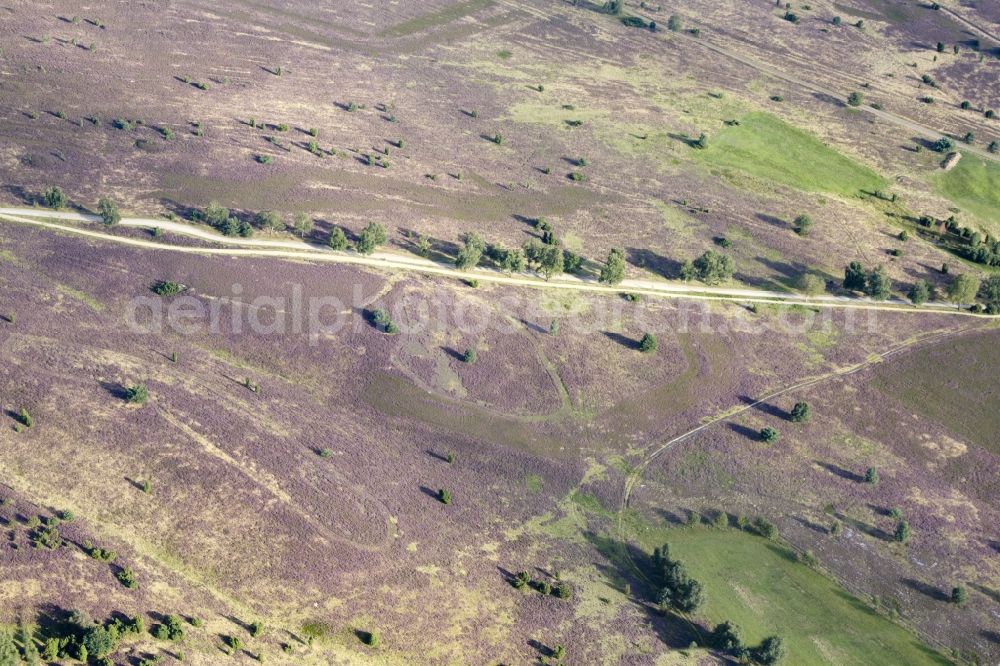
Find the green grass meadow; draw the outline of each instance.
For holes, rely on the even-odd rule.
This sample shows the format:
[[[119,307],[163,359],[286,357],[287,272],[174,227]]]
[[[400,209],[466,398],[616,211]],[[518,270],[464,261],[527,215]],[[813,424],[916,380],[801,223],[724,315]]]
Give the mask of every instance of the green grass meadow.
[[[828,147],[812,134],[797,128],[768,113],[756,112],[742,117],[739,125],[728,126],[719,133],[708,137],[708,148],[695,151],[697,157],[712,165],[737,169],[758,178],[771,181],[805,191],[854,196],[861,190],[873,191],[887,187],[887,181],[870,169]]]
[[[643,534],[644,546],[650,550],[657,545],[668,542],[672,556],[681,560],[692,575],[704,585],[708,601],[698,614],[714,625],[726,619],[741,625],[746,641],[755,644],[768,635],[782,635],[788,649],[786,663],[801,666],[815,665],[866,666],[873,663],[918,665],[947,664],[951,662],[922,644],[915,634],[876,613],[833,581],[807,566],[794,560],[784,548],[759,537],[733,529],[717,529],[706,527],[655,528]]]
[[[1000,229],[1000,163],[989,161],[974,155],[964,154],[958,165],[948,172],[937,174],[934,179],[934,186],[938,193],[954,202],[963,209],[971,213],[988,225],[990,230]]]

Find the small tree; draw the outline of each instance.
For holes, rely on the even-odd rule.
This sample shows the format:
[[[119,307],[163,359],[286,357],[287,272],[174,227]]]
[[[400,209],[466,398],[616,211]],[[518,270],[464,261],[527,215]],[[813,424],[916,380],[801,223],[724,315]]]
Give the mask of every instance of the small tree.
[[[776,442],[779,438],[779,434],[777,430],[771,427],[764,427],[760,432],[760,436],[763,441],[767,443],[772,443]]]
[[[861,263],[856,261],[850,263],[845,270],[845,275],[843,283],[843,287],[848,290],[856,291],[860,291],[864,290],[867,282],[867,273]]]
[[[652,353],[656,352],[658,345],[656,337],[651,333],[646,332],[642,337],[639,344],[639,350],[643,353]]]
[[[477,360],[477,353],[475,348],[470,347],[466,349],[463,355],[462,359],[464,363],[470,364],[474,364]]]
[[[457,255],[455,265],[461,270],[467,270],[478,265],[483,254],[486,248],[486,243],[479,235],[473,232],[466,235],[464,240],[464,244]]]
[[[619,248],[612,248],[609,253],[606,264],[602,267],[599,278],[600,282],[611,285],[618,284],[622,282],[625,276],[626,265],[624,251]]]
[[[897,524],[894,534],[894,538],[897,542],[906,544],[905,543],[909,540],[911,533],[910,527],[907,521],[901,519]]]
[[[362,231],[357,244],[357,250],[362,254],[368,255],[373,254],[377,247],[383,244],[387,241],[387,234],[384,228],[379,224],[371,221]]]
[[[877,485],[879,481],[879,475],[877,469],[874,467],[870,467],[866,470],[864,479],[865,483],[872,485]]]
[[[673,32],[678,32],[682,30],[682,22],[679,16],[674,14],[669,17],[667,25],[668,29]]]
[[[782,639],[778,636],[771,636],[764,639],[760,645],[752,650],[752,659],[763,666],[771,666],[780,662],[786,656],[786,650]]]
[[[101,198],[98,203],[98,211],[103,223],[109,226],[117,225],[121,221],[121,216],[116,202],[108,198]]]
[[[877,300],[885,300],[889,297],[891,290],[891,281],[886,270],[883,266],[878,266],[867,275],[864,292],[869,296]]]
[[[441,503],[449,506],[452,502],[452,496],[450,492],[446,489],[440,489],[438,492],[438,498]]]
[[[956,276],[946,289],[946,293],[951,301],[957,304],[966,304],[974,302],[976,296],[979,291],[981,284],[979,279],[968,273],[964,273]]]
[[[294,218],[293,227],[298,235],[303,238],[309,235],[312,231],[314,227],[314,223],[311,217],[304,213],[297,213]]]
[[[793,224],[793,228],[796,233],[802,236],[808,235],[813,225],[813,223],[809,215],[803,214],[795,218]]]
[[[56,186],[51,186],[44,191],[43,198],[47,207],[57,210],[64,208],[68,203],[68,198],[60,187]]]
[[[913,304],[918,306],[921,305],[929,300],[931,291],[931,285],[925,280],[919,280],[911,287],[908,293],[908,298]]]
[[[125,400],[129,403],[142,405],[146,403],[149,397],[148,389],[143,382],[135,385],[127,387],[125,390]]]
[[[843,532],[843,525],[839,520],[835,520],[832,524],[830,528],[830,534],[835,537],[841,536]]]
[[[348,240],[342,228],[338,227],[333,227],[328,238],[328,246],[332,249],[338,251],[343,251],[347,249],[348,245]]]
[[[851,92],[847,99],[847,103],[851,106],[856,107],[860,106],[863,102],[863,95],[859,92]]]
[[[964,606],[967,600],[967,592],[964,586],[959,585],[952,588],[950,600],[953,603],[960,606]]]
[[[809,421],[811,417],[811,410],[810,405],[806,402],[796,402],[790,413],[790,421],[795,422],[803,423]]]
[[[273,230],[279,229],[283,224],[280,216],[276,212],[270,211],[262,211],[257,214],[256,219],[257,225],[262,228]]]

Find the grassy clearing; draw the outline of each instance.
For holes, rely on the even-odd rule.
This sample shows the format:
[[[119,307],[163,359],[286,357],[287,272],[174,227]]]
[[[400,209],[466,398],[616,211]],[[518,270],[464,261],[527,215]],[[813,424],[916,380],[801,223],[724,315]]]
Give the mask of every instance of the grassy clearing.
[[[795,561],[780,546],[737,530],[698,528],[659,528],[642,534],[647,551],[665,542],[670,544],[671,551],[706,588],[708,601],[702,613],[712,624],[730,619],[741,626],[748,641],[756,642],[768,635],[779,634],[784,638],[789,651],[787,662],[802,666],[812,664],[867,665],[877,657],[882,663],[905,664],[946,664],[950,662],[920,643],[915,635],[874,612],[835,583],[808,567]]]
[[[755,112],[744,116],[738,126],[727,127],[718,134],[709,137],[708,149],[695,151],[695,155],[710,164],[737,169],[756,177],[786,185],[800,190],[854,196],[862,189],[869,191],[887,188],[887,182],[875,172],[828,147],[813,135],[790,125],[770,114]]]
[[[1000,164],[972,155],[966,154],[955,168],[948,172],[937,174],[934,179],[934,186],[938,193],[966,209],[982,221],[989,224],[988,230],[993,231],[997,229],[1000,218]]]

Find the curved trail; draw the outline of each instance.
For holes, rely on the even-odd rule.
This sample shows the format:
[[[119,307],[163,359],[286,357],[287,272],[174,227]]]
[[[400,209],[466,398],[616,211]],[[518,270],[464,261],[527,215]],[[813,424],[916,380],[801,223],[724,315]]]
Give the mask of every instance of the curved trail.
[[[631,568],[633,573],[648,584],[653,583],[632,558],[626,543],[624,516],[630,504],[636,485],[642,480],[644,472],[652,462],[665,452],[696,434],[722,422],[730,420],[780,396],[817,385],[832,380],[849,376],[855,374],[919,344],[938,342],[942,339],[985,327],[977,325],[919,335],[868,358],[860,363],[820,375],[768,393],[750,404],[742,405],[713,417],[696,427],[650,449],[626,478],[616,515],[616,537],[621,555]]]
[[[510,274],[486,267],[462,272],[453,265],[396,253],[378,252],[371,255],[335,251],[301,241],[240,238],[227,237],[205,228],[173,221],[148,218],[123,218],[119,226],[149,229],[156,228],[173,233],[232,247],[192,247],[121,236],[91,229],[48,221],[98,222],[97,216],[36,209],[0,208],[0,221],[30,225],[139,248],[193,254],[224,256],[263,257],[359,265],[371,268],[409,271],[467,280],[477,280],[506,285],[615,294],[626,292],[657,297],[748,303],[765,303],[814,307],[868,309],[917,314],[933,313],[986,318],[990,315],[977,314],[953,305],[938,303],[928,303],[918,307],[899,299],[883,301],[830,295],[810,296],[757,289],[701,286],[693,287],[686,284],[651,280],[627,279],[616,285],[605,285],[592,278],[562,275],[547,280],[529,273]]]

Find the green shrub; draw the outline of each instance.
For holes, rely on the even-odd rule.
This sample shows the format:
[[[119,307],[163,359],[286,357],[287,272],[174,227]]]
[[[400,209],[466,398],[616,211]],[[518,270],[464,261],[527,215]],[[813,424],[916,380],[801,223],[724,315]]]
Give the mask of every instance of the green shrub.
[[[129,589],[137,589],[138,584],[134,573],[130,567],[125,567],[117,573],[117,577],[120,583],[125,587]]]
[[[450,491],[446,489],[439,489],[438,494],[438,498],[441,503],[449,506],[452,502],[452,495]]]
[[[794,422],[804,423],[809,421],[811,417],[811,410],[810,405],[806,402],[796,402],[790,413],[790,420]]]
[[[764,427],[760,432],[760,436],[763,441],[767,443],[773,443],[777,441],[779,437],[779,434],[777,430],[771,427]]]
[[[477,360],[477,352],[475,348],[470,348],[466,349],[463,355],[462,359],[464,363],[470,364],[474,364]]]
[[[43,196],[44,202],[47,207],[57,210],[64,208],[68,203],[68,198],[60,187],[56,186],[50,186],[44,191]]]
[[[121,221],[121,216],[117,204],[109,198],[101,198],[98,203],[98,211],[102,221],[105,225],[112,226],[117,224]]]
[[[651,333],[647,333],[644,334],[639,343],[639,351],[643,353],[654,353],[658,347],[658,343],[656,337]]]
[[[124,396],[127,403],[143,405],[148,401],[149,395],[148,388],[142,383],[126,387]]]

